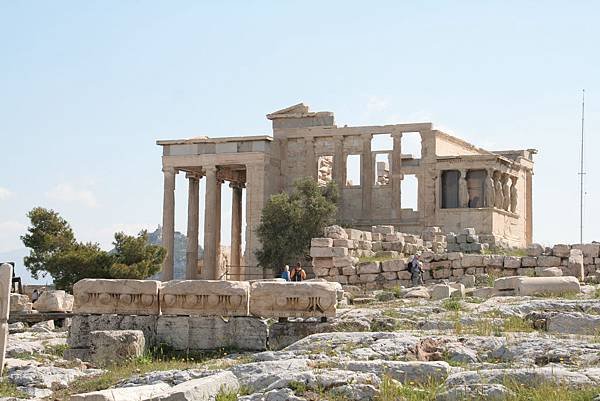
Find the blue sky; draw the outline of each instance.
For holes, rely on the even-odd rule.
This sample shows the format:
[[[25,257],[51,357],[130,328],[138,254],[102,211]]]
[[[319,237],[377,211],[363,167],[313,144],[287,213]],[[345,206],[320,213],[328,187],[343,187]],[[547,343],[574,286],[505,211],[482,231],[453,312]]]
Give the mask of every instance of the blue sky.
[[[45,2],[0,0],[0,134],[3,162],[0,171],[0,259],[23,251],[18,237],[27,229],[26,212],[37,205],[54,208],[70,221],[79,239],[99,242],[108,248],[115,231],[137,232],[141,227],[154,228],[161,222],[162,188],[160,149],[154,141],[203,135],[224,136],[271,133],[267,113],[303,101],[314,110],[335,111],[337,124],[361,125],[425,121],[487,149],[538,148],[534,181],[534,240],[546,243],[578,241],[578,178],[581,88],[587,91],[587,197],[584,240],[600,239],[600,210],[594,208],[600,198],[600,160],[595,155],[600,124],[599,2],[464,1],[460,2],[243,1],[215,2],[185,1],[61,1]],[[186,232],[186,187],[183,177],[177,179],[176,229]],[[228,216],[224,216],[224,243],[228,235]]]

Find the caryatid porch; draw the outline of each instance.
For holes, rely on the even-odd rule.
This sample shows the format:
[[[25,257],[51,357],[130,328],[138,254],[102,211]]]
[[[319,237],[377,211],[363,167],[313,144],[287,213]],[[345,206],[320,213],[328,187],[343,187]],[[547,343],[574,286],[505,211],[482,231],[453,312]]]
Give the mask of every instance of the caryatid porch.
[[[178,172],[185,173],[188,183],[188,203],[187,220],[186,279],[221,279],[230,278],[236,280],[245,279],[245,272],[242,264],[252,267],[256,266],[254,252],[259,245],[254,232],[260,220],[260,214],[267,195],[265,188],[265,173],[271,160],[265,152],[270,144],[270,138],[262,137],[249,137],[242,141],[237,138],[222,138],[216,139],[198,138],[182,141],[159,141],[158,144],[164,147],[163,156],[164,190],[163,213],[163,245],[168,252],[163,265],[162,280],[172,280],[174,275],[174,227],[175,205],[175,179]],[[227,272],[219,267],[219,257],[221,246],[221,186],[227,181],[232,190],[231,227],[231,252]],[[202,270],[198,275],[198,240],[199,236],[200,196],[199,190],[201,180],[205,180],[204,213],[204,253]],[[242,191],[246,191],[245,217],[246,221],[246,251],[242,254],[242,221],[244,210]]]

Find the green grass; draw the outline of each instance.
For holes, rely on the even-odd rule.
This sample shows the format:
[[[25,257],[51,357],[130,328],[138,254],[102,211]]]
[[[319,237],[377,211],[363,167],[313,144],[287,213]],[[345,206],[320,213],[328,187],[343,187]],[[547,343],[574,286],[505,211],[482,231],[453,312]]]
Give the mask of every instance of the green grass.
[[[301,395],[307,392],[308,389],[306,384],[304,382],[294,381],[290,381],[288,384],[288,388],[289,388],[294,391],[295,395]]]
[[[463,306],[461,302],[461,300],[454,298],[446,298],[448,299],[444,299],[441,305],[443,308],[449,311],[458,311],[463,310]]]
[[[595,290],[594,294],[594,298],[599,299],[600,299],[600,287],[597,287]]]
[[[384,375],[379,388],[380,393],[376,400],[377,401],[435,401],[437,395],[444,390],[440,384],[433,382],[423,385],[415,385],[407,384],[403,385],[387,375]]]
[[[127,361],[119,365],[113,365],[99,376],[91,378],[80,378],[71,383],[68,388],[60,390],[54,393],[53,400],[69,400],[70,395],[107,389],[130,377],[156,371],[181,370],[196,368],[219,369],[250,361],[252,357],[244,355],[236,359],[221,359],[229,353],[226,349],[214,352],[198,353],[191,355],[183,356],[177,353],[172,353],[159,348],[151,354],[147,354],[141,357]],[[228,399],[223,397],[223,401]]]
[[[387,256],[377,255],[378,254],[371,256],[361,256],[359,259],[359,263],[364,262],[380,262],[388,260],[397,259],[400,257],[398,256],[395,257],[391,256]]]
[[[46,346],[45,349],[45,353],[56,356],[62,358],[64,353],[70,347],[66,344],[59,344],[57,345]]]
[[[215,401],[236,401],[238,398],[238,393],[234,391],[227,391],[222,389],[215,397]]]
[[[4,378],[0,380],[0,397],[8,397],[25,398],[29,398],[27,394],[17,389],[16,385],[8,381],[8,380]]]

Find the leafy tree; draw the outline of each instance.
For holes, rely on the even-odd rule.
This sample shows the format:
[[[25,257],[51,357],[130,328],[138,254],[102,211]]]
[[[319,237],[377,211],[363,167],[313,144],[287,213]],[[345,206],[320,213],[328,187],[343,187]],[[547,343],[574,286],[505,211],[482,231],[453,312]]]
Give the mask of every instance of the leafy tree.
[[[311,238],[322,235],[324,227],[334,222],[337,209],[338,192],[336,182],[330,182],[324,187],[320,187],[314,179],[307,177],[297,180],[294,184],[294,191],[290,194],[284,192],[271,197],[262,211],[261,222],[257,229],[257,234],[262,244],[262,249],[258,250],[256,254],[260,266],[279,269],[285,264],[308,255]]]
[[[162,247],[149,244],[147,230],[142,230],[137,237],[130,236],[120,232],[115,234],[113,261],[110,271],[112,278],[146,278],[160,271],[162,263],[166,254],[166,250]]]
[[[25,245],[31,249],[30,255],[24,258],[24,263],[35,279],[41,275],[50,274],[54,281],[56,287],[60,289],[71,290],[74,283],[85,278],[121,278],[144,279],[159,271],[166,252],[162,247],[148,244],[147,231],[140,232],[138,236],[130,236],[121,232],[115,234],[114,250],[110,252],[103,251],[97,243],[85,243],[77,242],[69,224],[55,211],[37,207],[28,213],[31,223],[27,234],[21,237]]]
[[[52,210],[36,207],[26,214],[31,221],[31,225],[28,229],[28,233],[20,238],[25,246],[31,249],[30,255],[24,258],[24,263],[28,268],[34,278],[38,279],[41,272],[47,271],[46,266],[50,258],[57,254],[68,251],[76,245],[74,234],[69,224],[56,212]]]

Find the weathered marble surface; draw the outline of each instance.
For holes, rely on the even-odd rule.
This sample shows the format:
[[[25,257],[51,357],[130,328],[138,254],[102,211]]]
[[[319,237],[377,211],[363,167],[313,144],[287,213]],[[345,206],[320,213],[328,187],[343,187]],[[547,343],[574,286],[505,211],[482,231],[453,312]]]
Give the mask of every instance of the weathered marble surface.
[[[73,292],[75,297],[74,313],[83,314],[126,314],[149,315],[158,315],[160,310],[159,305],[158,293],[160,285],[159,281],[148,280],[112,279],[85,279],[76,283],[73,288]]]
[[[184,280],[182,281],[172,281],[164,283],[160,291],[160,306],[162,315],[188,315],[211,316],[248,316],[248,308],[250,283],[241,281],[197,280]]]
[[[5,354],[8,336],[8,320],[10,308],[10,291],[12,279],[12,266],[9,264],[2,264],[0,267],[0,376],[2,373],[4,365]]]
[[[271,282],[255,282],[251,284],[250,295],[250,314],[255,316],[270,317],[334,317],[336,313],[337,292],[338,284],[326,282]]]

